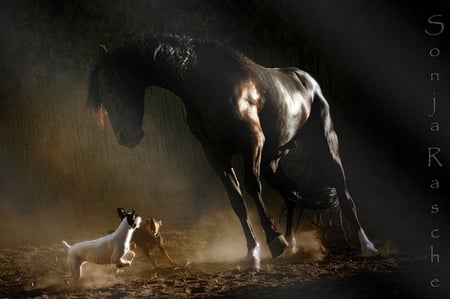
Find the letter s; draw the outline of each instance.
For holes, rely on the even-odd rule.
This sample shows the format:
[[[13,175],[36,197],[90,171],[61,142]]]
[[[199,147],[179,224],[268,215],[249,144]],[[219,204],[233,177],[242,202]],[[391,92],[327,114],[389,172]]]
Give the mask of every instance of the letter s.
[[[439,14],[435,14],[437,15],[430,16],[427,21],[428,21],[429,24],[436,25],[440,26],[440,30],[436,32],[431,32],[427,29],[425,29],[425,33],[429,35],[435,36],[439,35],[444,31],[445,25],[443,22],[433,21],[433,18],[437,17],[440,18],[443,16]]]

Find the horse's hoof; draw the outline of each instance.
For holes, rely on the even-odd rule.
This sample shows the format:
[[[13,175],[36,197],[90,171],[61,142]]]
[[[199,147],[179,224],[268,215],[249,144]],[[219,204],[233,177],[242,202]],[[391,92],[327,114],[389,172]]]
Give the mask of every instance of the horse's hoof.
[[[375,256],[379,254],[378,250],[376,249],[374,245],[367,237],[363,229],[361,228],[358,232],[358,237],[360,241],[361,247],[361,255],[364,256]]]
[[[240,266],[241,269],[249,270],[252,271],[259,272],[260,268],[260,258],[258,257],[253,257],[249,258],[245,258],[245,259],[241,261]]]
[[[260,247],[259,243],[256,243],[254,248],[249,248],[247,256],[239,263],[242,265],[242,268],[247,270],[249,269],[255,271],[259,271],[260,269]]]
[[[268,242],[268,245],[273,258],[275,258],[281,255],[285,250],[288,246],[288,242],[287,242],[282,234],[280,234],[274,239]]]
[[[368,257],[369,256],[375,256],[379,255],[379,252],[377,248],[370,242],[364,245],[361,249],[361,255],[364,256]]]
[[[288,249],[288,253],[292,255],[295,255],[296,254],[298,250],[297,243],[295,237],[292,237],[289,243]]]

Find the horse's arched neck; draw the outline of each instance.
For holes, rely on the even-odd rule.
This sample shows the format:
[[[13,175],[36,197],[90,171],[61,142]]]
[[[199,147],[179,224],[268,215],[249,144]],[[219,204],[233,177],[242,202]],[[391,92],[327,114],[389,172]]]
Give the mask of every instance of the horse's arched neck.
[[[170,37],[153,38],[142,41],[136,44],[141,57],[143,57],[148,80],[147,86],[155,85],[170,90],[182,98],[184,93],[188,78],[195,63],[195,45],[189,40],[168,36]]]
[[[154,40],[130,45],[116,51],[114,58],[118,61],[132,73],[135,80],[141,80],[140,84],[144,89],[151,86],[158,86],[171,91],[183,99],[187,89],[187,78],[192,70],[179,63],[184,63],[183,58],[170,53],[170,49],[160,47],[171,46]]]
[[[149,71],[150,75],[150,79],[147,87],[153,86],[157,86],[171,91],[180,96],[182,95],[182,88],[181,88],[184,83],[182,77],[178,77],[177,75],[172,73],[167,69],[161,65],[155,64]]]
[[[160,59],[156,58],[150,65],[148,70],[149,74],[149,81],[147,87],[152,86],[157,86],[171,91],[177,95],[178,97],[182,98],[184,93],[184,88],[186,84],[186,75],[187,71],[183,74],[179,74],[174,71],[168,62],[161,58]]]

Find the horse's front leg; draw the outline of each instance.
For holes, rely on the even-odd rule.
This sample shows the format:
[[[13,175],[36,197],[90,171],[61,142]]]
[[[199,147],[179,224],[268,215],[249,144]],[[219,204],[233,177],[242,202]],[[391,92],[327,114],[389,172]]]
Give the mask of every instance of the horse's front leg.
[[[264,141],[264,136],[261,130],[254,130],[253,141],[248,149],[244,154],[245,180],[247,190],[254,200],[260,219],[260,221],[264,229],[266,237],[266,241],[268,245],[273,258],[280,256],[288,246],[288,244],[283,235],[275,229],[274,225],[267,212],[262,197],[262,190],[260,176],[261,158]]]
[[[241,224],[246,238],[248,251],[247,255],[244,260],[252,268],[259,271],[260,265],[260,247],[256,239],[256,237],[248,215],[248,211],[240,187],[238,179],[231,164],[231,158],[210,146],[204,143],[204,148],[207,159],[221,179],[226,189],[231,205]]]
[[[247,243],[248,252],[246,258],[245,256],[245,261],[249,263],[251,267],[256,268],[254,269],[259,270],[260,266],[260,246],[256,240],[256,237],[248,215],[248,211],[240,189],[238,180],[233,168],[224,171],[224,182],[230,201],[232,207],[239,219],[243,228]]]

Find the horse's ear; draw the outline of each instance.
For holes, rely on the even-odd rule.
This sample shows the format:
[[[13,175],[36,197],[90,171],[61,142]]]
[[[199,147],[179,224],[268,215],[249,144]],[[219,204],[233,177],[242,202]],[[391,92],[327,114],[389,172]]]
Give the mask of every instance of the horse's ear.
[[[100,55],[102,60],[106,60],[108,56],[108,50],[104,45],[100,44],[99,47],[100,51]]]

